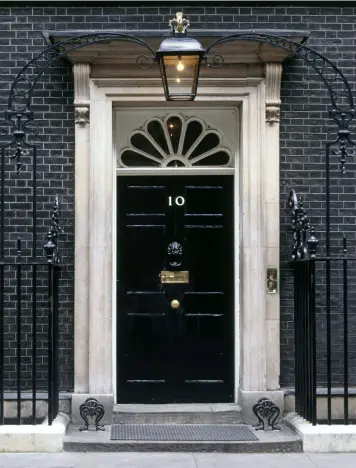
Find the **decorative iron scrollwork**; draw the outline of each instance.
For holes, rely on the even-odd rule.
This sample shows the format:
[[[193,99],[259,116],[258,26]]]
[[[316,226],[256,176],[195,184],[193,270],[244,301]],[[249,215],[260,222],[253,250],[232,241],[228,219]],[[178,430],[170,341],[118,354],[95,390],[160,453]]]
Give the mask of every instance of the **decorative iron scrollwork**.
[[[329,151],[329,147],[335,149],[332,149],[332,154],[339,156],[339,160],[341,165],[341,173],[345,175],[346,167],[346,163],[348,158],[355,155],[355,147],[356,143],[351,139],[351,135],[350,124],[353,123],[354,113],[352,112],[344,113],[346,112],[339,112],[332,110],[329,114],[330,118],[333,123],[337,125],[338,129],[337,135],[335,140],[327,144],[327,151]]]
[[[60,259],[58,243],[58,237],[62,230],[59,224],[59,204],[58,195],[56,195],[54,204],[52,212],[51,221],[50,227],[47,236],[47,241],[44,247],[46,254],[48,263],[59,264]]]
[[[256,32],[241,32],[222,37],[212,42],[206,49],[206,55],[209,60],[209,54],[212,49],[223,44],[235,41],[254,41],[275,46],[288,51],[301,58],[312,67],[324,82],[328,90],[332,103],[335,115],[341,115],[342,112],[347,113],[352,119],[354,115],[354,106],[352,92],[349,84],[346,78],[338,67],[331,62],[324,56],[307,46],[281,36]]]
[[[292,218],[291,222],[293,233],[294,244],[292,248],[292,261],[308,258],[315,258],[318,241],[315,236],[315,231],[313,227],[310,228],[309,219],[303,207],[303,196],[297,196],[296,192],[292,189],[290,192],[287,204],[287,207],[292,209]],[[310,236],[307,242],[307,234],[310,229]]]
[[[9,136],[12,139],[5,145],[7,156],[11,159],[15,159],[16,161],[17,174],[19,174],[22,166],[21,158],[29,155],[31,146],[25,140],[26,135],[30,135],[34,136],[38,135],[39,131],[38,125],[34,120],[33,112],[27,110],[24,112],[18,112],[9,110],[5,112],[5,120],[0,123],[0,136],[5,137]]]
[[[265,397],[259,400],[253,407],[253,411],[259,422],[252,426],[257,430],[265,430],[266,426],[271,428],[273,430],[280,430],[280,426],[276,422],[280,414],[280,410],[278,406],[273,403],[272,401]]]
[[[140,68],[146,68],[157,62],[156,53],[152,47],[140,38],[128,34],[108,32],[99,32],[70,38],[57,43],[46,49],[27,63],[18,74],[12,84],[8,101],[8,109],[5,114],[5,121],[0,122],[0,136],[8,135],[12,140],[5,145],[11,147],[12,155],[16,160],[18,172],[21,167],[21,158],[25,153],[28,145],[26,138],[29,134],[38,132],[35,125],[32,129],[30,124],[33,120],[33,115],[31,111],[32,98],[34,89],[45,70],[56,60],[65,56],[73,50],[89,45],[112,40],[130,42],[146,48],[150,54],[147,58],[144,54],[137,58],[137,63]],[[205,59],[208,66],[213,67],[220,66],[223,62],[223,57],[219,54],[208,55],[214,47],[233,41],[256,41],[260,43],[269,44],[288,51],[301,58],[314,69],[326,86],[331,102],[332,109],[330,113],[331,119],[337,127],[335,141],[327,145],[337,147],[332,149],[332,153],[340,156],[341,169],[344,173],[347,156],[352,155],[355,144],[351,139],[350,125],[355,117],[353,97],[350,86],[346,78],[339,68],[322,55],[307,46],[283,37],[255,32],[249,33],[237,33],[220,38],[210,44],[206,49]],[[169,23],[174,32],[181,34],[185,34],[190,21],[183,18],[183,14],[179,12],[176,18]]]
[[[151,56],[137,59],[137,63],[140,68],[147,68],[156,61],[156,57],[155,52],[149,44],[137,37],[122,33],[102,32],[68,38],[49,47],[31,60],[24,66],[13,81],[9,95],[8,102],[8,107],[5,113],[5,120],[0,123],[0,136],[5,138],[0,141],[9,140],[2,146],[6,147],[10,157],[16,159],[17,171],[19,173],[22,165],[21,158],[29,154],[28,148],[32,147],[27,141],[28,135],[36,135],[39,133],[37,125],[34,121],[34,116],[31,110],[32,99],[34,88],[45,71],[55,61],[65,56],[72,51],[91,44],[100,43],[110,40],[122,41],[134,43],[147,49]]]
[[[105,411],[103,405],[99,403],[97,399],[91,397],[87,399],[84,403],[80,405],[79,409],[81,417],[84,421],[84,426],[79,427],[79,431],[85,431],[89,430],[89,422],[88,418],[94,418],[94,423],[96,430],[104,431],[105,429],[104,425],[99,424],[104,415]]]
[[[283,37],[255,32],[247,33],[242,32],[219,38],[211,43],[206,49],[205,59],[209,66],[214,66],[214,54],[211,58],[208,54],[213,54],[212,49],[223,44],[235,41],[256,41],[262,44],[269,44],[285,50],[292,53],[303,60],[314,69],[326,86],[331,102],[330,119],[335,126],[335,138],[333,142],[327,144],[327,151],[332,147],[331,153],[339,156],[341,165],[341,172],[344,173],[346,164],[347,157],[355,154],[354,148],[356,144],[351,138],[350,124],[354,122],[355,116],[355,112],[353,96],[349,83],[342,71],[328,59],[316,51],[305,45]]]
[[[207,66],[211,68],[216,68],[220,67],[224,64],[224,60],[221,54],[215,54],[211,57],[206,56],[205,58]]]
[[[155,62],[155,58],[153,57],[148,57],[145,55],[139,55],[136,60],[136,63],[140,69],[145,70],[151,68]]]

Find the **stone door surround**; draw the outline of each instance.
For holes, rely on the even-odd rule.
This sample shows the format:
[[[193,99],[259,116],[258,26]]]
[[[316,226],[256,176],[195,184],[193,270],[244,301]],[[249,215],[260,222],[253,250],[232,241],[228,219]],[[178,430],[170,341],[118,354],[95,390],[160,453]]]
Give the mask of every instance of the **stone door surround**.
[[[253,404],[262,396],[270,396],[283,410],[283,393],[279,387],[280,355],[279,334],[279,294],[267,294],[266,283],[267,266],[279,268],[279,120],[281,64],[266,62],[262,77],[216,78],[201,78],[196,105],[207,103],[211,106],[229,104],[239,109],[241,126],[239,167],[235,168],[239,188],[235,193],[239,214],[239,226],[237,240],[239,259],[235,298],[238,306],[236,338],[240,346],[236,350],[235,363],[237,380],[236,401],[242,406],[246,420],[251,419]],[[77,62],[73,66],[75,82],[75,211],[75,352],[75,390],[72,402],[74,416],[78,407],[89,395],[97,397],[111,411],[114,396],[115,380],[114,350],[116,345],[115,324],[116,316],[115,293],[115,198],[116,156],[113,150],[113,105],[158,105],[165,102],[159,78],[136,79],[118,78],[90,78],[90,64]]]

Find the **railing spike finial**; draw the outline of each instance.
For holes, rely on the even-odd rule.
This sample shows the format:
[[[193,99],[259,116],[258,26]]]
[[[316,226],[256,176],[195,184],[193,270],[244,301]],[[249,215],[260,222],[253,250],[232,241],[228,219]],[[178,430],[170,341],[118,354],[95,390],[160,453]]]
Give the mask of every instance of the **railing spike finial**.
[[[18,258],[20,258],[22,254],[21,238],[19,236],[17,239],[17,254]]]
[[[315,229],[310,227],[309,219],[304,209],[304,200],[303,196],[298,196],[293,188],[288,195],[287,207],[292,209],[292,216],[291,223],[293,234],[294,244],[292,248],[292,254],[291,256],[293,261],[304,259],[308,257],[315,258],[318,241],[315,236]],[[310,229],[310,237],[307,242],[307,234]]]
[[[316,254],[317,246],[319,241],[316,239],[315,235],[315,231],[314,227],[311,227],[310,230],[310,237],[307,243],[308,247],[308,250],[310,258],[315,258]]]
[[[58,244],[58,237],[60,232],[63,232],[59,225],[59,202],[58,195],[56,195],[51,217],[51,222],[47,236],[47,241],[45,245],[44,244],[44,249],[46,253],[47,258],[47,262],[50,263],[58,264],[60,259]]]
[[[346,257],[347,253],[347,239],[345,233],[343,235],[343,253]]]
[[[287,208],[291,208],[292,209],[297,208],[298,202],[297,196],[295,190],[291,189],[289,194],[287,204]]]

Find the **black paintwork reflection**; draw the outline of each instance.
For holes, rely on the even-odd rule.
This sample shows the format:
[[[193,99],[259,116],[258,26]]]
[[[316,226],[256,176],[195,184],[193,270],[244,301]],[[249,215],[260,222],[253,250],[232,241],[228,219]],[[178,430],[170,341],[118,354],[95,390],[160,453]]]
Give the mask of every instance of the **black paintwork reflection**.
[[[120,402],[220,402],[233,400],[233,224],[233,185],[231,176],[175,177],[118,177],[118,277],[118,396]],[[159,277],[160,270],[189,270],[190,279],[189,284],[161,285]],[[174,298],[180,301],[179,309],[172,309],[169,304]],[[176,197],[184,197],[185,202],[181,207],[174,203]],[[177,249],[172,258],[172,245]],[[172,206],[167,202],[171,196]]]

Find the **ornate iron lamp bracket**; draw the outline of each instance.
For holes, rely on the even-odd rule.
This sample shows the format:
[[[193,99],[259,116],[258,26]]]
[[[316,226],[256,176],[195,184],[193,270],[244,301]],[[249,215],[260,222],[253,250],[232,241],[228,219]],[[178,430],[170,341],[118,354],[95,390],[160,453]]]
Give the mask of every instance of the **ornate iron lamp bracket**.
[[[38,81],[46,69],[56,60],[66,55],[71,51],[85,46],[110,40],[123,41],[134,43],[145,48],[150,52],[151,56],[140,55],[137,59],[138,66],[144,69],[149,67],[157,61],[157,53],[144,41],[137,37],[122,33],[100,32],[67,39],[49,47],[26,64],[15,78],[10,91],[8,102],[8,109],[5,114],[5,120],[0,123],[0,136],[9,135],[12,140],[4,146],[12,152],[11,157],[15,158],[18,170],[21,168],[21,158],[26,152],[26,135],[38,133],[38,128],[34,121],[31,106],[33,91]],[[238,33],[223,37],[213,42],[207,47],[204,56],[208,66],[212,67],[221,66],[224,58],[219,54],[213,54],[210,59],[209,53],[212,49],[222,44],[238,40],[253,41],[269,44],[288,51],[301,58],[314,69],[326,86],[331,101],[332,109],[330,113],[331,120],[337,127],[335,140],[329,146],[338,146],[332,153],[340,156],[341,171],[344,172],[347,157],[355,152],[349,147],[354,147],[355,143],[351,138],[350,125],[355,116],[353,97],[348,81],[339,68],[322,55],[303,44],[298,43],[283,37],[255,32],[249,33]],[[174,19],[170,21],[170,28],[178,34],[185,34],[190,22],[179,12]]]
[[[350,86],[346,78],[340,69],[325,57],[313,49],[307,46],[280,36],[255,32],[250,33],[237,33],[220,38],[212,42],[206,49],[205,59],[208,66],[213,67],[220,66],[223,62],[223,57],[219,54],[215,54],[209,55],[212,49],[223,44],[234,41],[256,41],[260,43],[272,45],[292,53],[306,62],[318,75],[324,83],[326,87],[331,101],[330,120],[336,128],[334,132],[336,136],[333,142],[327,144],[336,148],[331,152],[340,157],[341,171],[344,174],[347,157],[355,154],[354,148],[356,144],[351,138],[351,133],[350,126],[355,117],[355,112],[353,96]]]
[[[110,40],[123,41],[134,43],[147,49],[151,55],[147,56],[143,55],[138,56],[136,61],[138,66],[143,69],[147,69],[156,62],[156,54],[152,47],[140,38],[126,34],[120,33],[109,33],[101,32],[69,38],[49,47],[31,60],[24,66],[13,81],[9,95],[7,111],[5,111],[5,120],[0,122],[0,137],[9,137],[8,141],[0,146],[6,148],[9,157],[16,160],[17,170],[19,174],[22,165],[21,157],[29,154],[29,150],[33,146],[26,141],[29,135],[37,136],[40,130],[34,120],[34,116],[31,110],[33,92],[39,80],[43,74],[51,65],[55,61],[65,56],[70,52],[88,45],[103,42]]]

